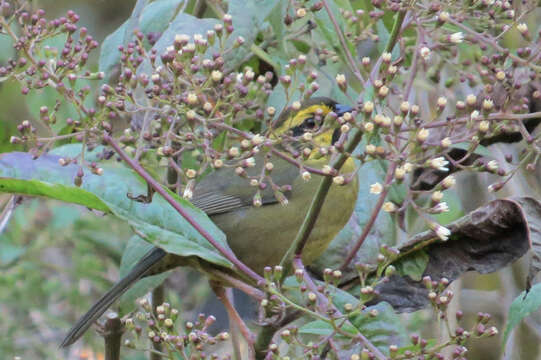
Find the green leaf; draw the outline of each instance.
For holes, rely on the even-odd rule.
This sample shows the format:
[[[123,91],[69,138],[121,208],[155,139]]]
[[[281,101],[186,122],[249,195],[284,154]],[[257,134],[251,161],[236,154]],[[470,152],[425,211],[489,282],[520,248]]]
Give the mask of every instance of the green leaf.
[[[185,0],[157,0],[145,6],[141,14],[139,25],[139,29],[145,34],[152,32],[157,32],[155,33],[163,32],[169,25],[170,20],[175,16],[179,8]]]
[[[377,47],[379,52],[382,53],[386,49],[385,48],[390,37],[390,33],[385,24],[383,20],[379,20],[376,24],[377,33],[379,37],[379,41],[377,43]],[[399,46],[395,46],[391,52],[392,55],[392,59],[395,60],[400,56],[399,50]]]
[[[60,157],[52,155],[44,155],[33,161],[31,154],[14,152],[0,155],[0,192],[16,193],[34,196],[42,196],[82,205],[113,214],[126,222],[146,236],[147,240],[169,252],[182,256],[196,256],[214,264],[231,267],[230,263],[216,249],[161,197],[157,194],[154,195],[151,203],[145,204],[134,201],[127,197],[128,192],[135,195],[147,194],[147,186],[141,178],[129,169],[109,164],[103,164],[104,175],[100,176],[92,174],[90,170],[86,168],[82,186],[77,188],[72,182],[79,168],[75,163],[64,167],[59,165],[58,161]],[[185,200],[177,197],[173,194],[180,205],[223,246],[227,248],[225,236],[204,213]]]
[[[212,30],[219,21],[216,19],[200,19],[185,13],[179,13],[173,20],[153,47],[155,50],[156,48],[158,54],[162,54],[167,47],[171,46],[174,42],[175,36],[179,34],[184,34],[192,37],[195,34],[205,34],[208,30]]]
[[[75,158],[81,155],[82,149],[82,143],[75,143],[73,144],[68,144],[52,149],[48,154],[71,158]],[[84,156],[85,161],[90,162],[98,162],[102,160],[97,156],[100,155],[105,147],[100,145],[91,150],[86,149]]]
[[[493,157],[493,156],[489,150],[485,147],[481,145],[478,145],[473,152],[474,153],[482,156],[489,157]],[[469,151],[471,147],[471,143],[467,142],[463,142],[459,143],[453,144],[453,147],[467,151]]]
[[[504,348],[511,332],[523,319],[540,308],[541,306],[541,283],[537,283],[531,288],[529,292],[523,291],[514,299],[509,309],[508,320],[504,332],[502,346]]]
[[[228,53],[225,58],[228,69],[235,69],[251,52],[250,47],[254,42],[258,34],[263,28],[264,22],[272,10],[278,6],[276,0],[229,0],[228,12],[232,17],[234,30],[227,42],[230,47],[236,39],[240,36],[245,40],[244,45],[235,50]]]
[[[350,250],[353,242],[358,239],[365,225],[369,219],[372,211],[379,197],[370,193],[370,185],[377,182],[383,183],[383,179],[385,175],[385,170],[376,161],[372,161],[363,165],[358,174],[359,190],[354,212],[345,228],[341,230],[320,258],[311,266],[321,271],[325,268],[339,268]],[[378,216],[374,225],[374,230],[370,232],[353,262],[369,262],[379,253],[379,249],[382,244],[393,244],[395,237],[395,227],[392,217],[387,213],[381,212]]]
[[[388,303],[381,302],[376,305],[368,307],[360,313],[348,317],[351,324],[343,327],[344,330],[352,334],[362,333],[369,340],[384,353],[388,353],[388,348],[389,344],[395,344],[399,345],[406,342],[406,331],[399,317]],[[354,296],[343,290],[327,285],[330,290],[333,304],[343,313],[345,304],[350,304],[355,307],[359,304],[359,300]],[[322,320],[316,320],[305,325],[298,330],[302,333],[326,336],[332,334],[332,328],[329,324]],[[288,290],[286,294],[297,301],[301,301],[303,295],[298,290],[298,284],[294,277],[288,277],[284,284]],[[376,310],[378,315],[374,317],[369,314],[372,310]],[[318,286],[324,283],[318,282]]]
[[[398,273],[402,276],[409,276],[412,280],[417,281],[421,281],[422,278],[429,261],[429,257],[427,253],[421,250],[404,257],[392,264],[396,267]]]
[[[120,27],[106,37],[101,46],[101,50],[99,60],[99,70],[105,74],[103,81],[107,82],[111,79],[114,68],[116,67],[120,60],[120,53],[118,49],[119,46],[124,44],[125,40],[125,34],[127,26],[127,22],[124,22]]]
[[[114,69],[120,60],[120,53],[117,48],[121,45],[125,45],[133,36],[133,29],[138,28],[143,34],[154,33],[159,33],[166,30],[171,20],[184,0],[158,0],[146,5],[143,1],[139,1],[133,11],[130,18],[126,21],[103,41],[101,48],[99,63],[99,69],[106,74],[104,81],[107,82],[112,75]]]
[[[123,314],[132,310],[135,300],[143,296],[150,291],[161,284],[170,274],[170,271],[156,275],[148,276],[143,278],[136,282],[120,299],[119,306],[122,310]],[[138,236],[136,235],[130,238],[122,257],[120,269],[120,277],[126,276],[133,267],[153,246]]]
[[[328,46],[338,51],[343,62],[346,64],[344,51],[338,40],[334,25],[327,12],[322,10],[314,14],[314,20],[318,27],[314,31],[321,34],[322,38],[326,41]],[[343,31],[346,27],[346,22],[341,14],[339,6],[334,2],[328,2],[329,8],[334,16],[339,28]],[[358,58],[355,46],[346,37],[346,44],[354,60]]]

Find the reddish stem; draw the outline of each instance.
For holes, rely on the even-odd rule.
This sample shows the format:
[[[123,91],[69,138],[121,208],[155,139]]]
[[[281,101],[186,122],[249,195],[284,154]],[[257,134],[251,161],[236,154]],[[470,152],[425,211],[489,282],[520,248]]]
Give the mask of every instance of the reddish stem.
[[[192,218],[185,209],[181,207],[169,193],[153,178],[148,173],[140,164],[129,157],[114,140],[110,135],[104,134],[103,138],[128,165],[137,173],[159,194],[182,216],[214,247],[239,270],[257,282],[263,282],[264,279],[243,263],[230,251],[217,242],[210,233],[209,233],[198,223]]]
[[[374,225],[378,215],[380,212],[385,200],[386,196],[390,189],[390,185],[393,179],[394,174],[396,166],[396,163],[392,162],[388,169],[384,183],[384,189],[381,193],[377,202],[370,216],[370,217],[365,225],[361,234],[357,240],[354,246],[348,254],[345,260],[340,269],[343,270],[346,268],[355,256],[357,252],[363,244]]]

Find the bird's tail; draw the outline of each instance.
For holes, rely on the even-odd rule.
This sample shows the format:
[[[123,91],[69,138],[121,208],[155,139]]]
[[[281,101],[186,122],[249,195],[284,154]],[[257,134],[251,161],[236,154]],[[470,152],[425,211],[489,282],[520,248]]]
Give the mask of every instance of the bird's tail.
[[[92,306],[90,310],[83,316],[76,323],[71,329],[62,342],[60,347],[66,347],[77,341],[100,316],[122,295],[137,281],[144,276],[151,267],[163,259],[167,253],[159,248],[155,247],[144,255],[128,274],[120,280]]]

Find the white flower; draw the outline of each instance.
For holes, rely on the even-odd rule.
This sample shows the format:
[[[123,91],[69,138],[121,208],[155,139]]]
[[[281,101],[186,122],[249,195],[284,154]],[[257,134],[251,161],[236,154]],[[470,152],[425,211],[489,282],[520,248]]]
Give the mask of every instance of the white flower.
[[[309,181],[311,179],[311,175],[310,172],[306,171],[303,171],[301,175],[304,181]]]
[[[522,34],[524,34],[528,32],[528,27],[526,23],[521,23],[517,25],[517,30]]]
[[[215,70],[211,72],[211,77],[213,81],[217,82],[221,80],[223,76],[222,72],[218,71],[219,70]]]
[[[176,34],[174,39],[176,43],[177,42],[182,43],[187,43],[190,39],[190,37],[188,35],[184,34]]]
[[[252,142],[255,146],[262,144],[264,142],[265,138],[259,134],[257,134],[253,136],[251,140]]]
[[[443,11],[439,13],[438,19],[443,22],[444,22],[448,21],[450,17],[448,12],[444,11]]]
[[[464,34],[461,32],[457,32],[452,34],[449,36],[449,41],[455,44],[462,43],[464,39]]]
[[[498,167],[498,162],[495,160],[490,160],[486,165],[488,170],[493,172],[497,171],[499,166]]]
[[[333,177],[333,182],[338,185],[343,185],[345,181],[345,178],[342,176],[341,175]]]
[[[401,180],[404,179],[406,173],[406,169],[405,171],[404,167],[398,167],[395,171],[395,177],[397,180]]]
[[[249,167],[254,167],[256,163],[254,158],[252,157],[250,157],[245,160],[245,163],[248,168]]]
[[[447,241],[448,240],[451,233],[451,231],[447,228],[443,226],[439,225],[435,225],[434,231],[435,231],[437,236],[443,241]]]
[[[483,132],[487,132],[489,129],[489,125],[490,125],[488,121],[484,120],[479,123],[479,131]]]
[[[449,210],[448,204],[445,202],[441,202],[432,208],[433,212],[438,213],[448,212]]]
[[[420,56],[425,60],[425,61],[429,59],[431,54],[431,51],[428,47],[424,46],[426,47],[422,47],[419,51]]]
[[[449,170],[446,166],[450,163],[442,157],[436,157],[438,158],[431,159],[429,163],[431,167],[440,171],[448,172]]]
[[[452,142],[450,138],[449,137],[445,137],[445,138],[441,140],[440,144],[443,148],[447,148],[451,146],[452,144]]]
[[[365,152],[370,155],[374,154],[376,151],[376,146],[371,144],[367,144],[365,148]]]
[[[431,198],[432,201],[438,203],[443,199],[443,192],[442,192],[438,190],[432,193]]]
[[[336,82],[340,85],[345,85],[346,83],[346,78],[344,74],[337,74],[336,77]]]
[[[371,185],[370,186],[370,193],[373,194],[380,194],[383,190],[383,186],[378,182]]]
[[[384,62],[388,62],[387,63],[391,61],[392,57],[392,54],[389,52],[385,52],[381,55],[383,63]]]
[[[191,200],[193,196],[193,192],[190,187],[186,187],[185,191],[184,189],[183,197],[188,200]]]
[[[421,128],[417,134],[417,140],[421,142],[423,142],[428,138],[429,134],[430,133],[428,129],[422,128]]]
[[[186,172],[186,176],[189,178],[193,178],[197,175],[197,171],[193,169],[187,169]]]
[[[444,97],[439,97],[437,100],[437,105],[441,107],[445,107],[447,103],[447,99]]]
[[[475,120],[479,119],[480,115],[479,111],[475,110],[471,113],[470,118],[473,121],[477,121]]]
[[[389,201],[383,204],[382,209],[386,212],[393,212],[397,210],[397,208],[395,204]]]
[[[469,94],[466,98],[466,103],[471,106],[475,105],[475,104],[477,101],[477,99],[475,95],[473,94]]]
[[[454,176],[450,175],[443,179],[442,183],[443,187],[447,189],[452,187],[456,184],[456,180]]]
[[[400,110],[405,113],[407,113],[409,111],[410,107],[410,105],[408,101],[403,101],[400,105]]]
[[[483,109],[487,110],[491,110],[493,108],[494,104],[493,100],[491,99],[484,99],[482,104],[483,108]]]
[[[198,101],[197,95],[194,93],[189,93],[187,96],[187,100],[188,104],[193,105],[197,103]]]
[[[367,101],[363,106],[363,111],[366,113],[371,113],[373,111],[374,107],[374,103],[370,101]]]

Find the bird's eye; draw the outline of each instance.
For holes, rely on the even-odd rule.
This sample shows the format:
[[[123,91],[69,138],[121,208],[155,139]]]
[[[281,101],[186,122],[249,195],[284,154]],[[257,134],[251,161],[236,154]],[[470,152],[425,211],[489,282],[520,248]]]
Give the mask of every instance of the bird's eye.
[[[308,129],[312,129],[316,126],[316,122],[314,118],[312,117],[305,119],[303,123],[304,128]]]

